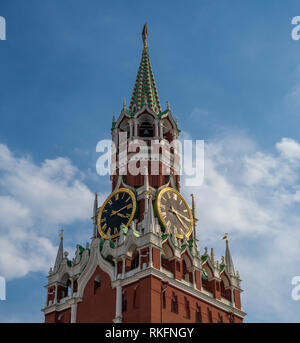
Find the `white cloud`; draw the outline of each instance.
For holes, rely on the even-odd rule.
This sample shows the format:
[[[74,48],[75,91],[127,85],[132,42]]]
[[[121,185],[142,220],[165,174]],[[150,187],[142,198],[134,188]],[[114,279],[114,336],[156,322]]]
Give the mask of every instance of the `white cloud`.
[[[289,160],[293,161],[299,159],[300,159],[300,147],[299,143],[295,142],[293,139],[289,138],[282,138],[282,140],[276,144],[276,146],[277,150],[281,153],[283,157],[287,158]]]
[[[57,236],[58,226],[71,224],[79,220],[87,220],[91,216],[93,196],[82,180],[82,175],[68,159],[60,157],[52,160],[47,159],[40,165],[35,164],[29,157],[15,157],[5,145],[0,144],[0,274],[8,278],[22,277],[33,271],[47,271],[54,261],[57,249],[50,240]]]
[[[204,182],[200,187],[191,189],[186,188],[182,190],[187,198],[192,191],[196,195],[197,215],[199,220],[197,233],[201,250],[207,245],[216,248],[220,255],[224,254],[224,247],[221,238],[225,232],[229,232],[231,239],[231,245],[234,262],[243,280],[242,286],[245,290],[243,297],[244,308],[249,314],[249,320],[274,321],[299,321],[298,303],[291,300],[291,278],[300,273],[299,265],[300,261],[299,247],[300,237],[300,209],[299,205],[300,197],[299,163],[300,151],[299,143],[290,138],[284,138],[276,144],[274,152],[268,153],[258,150],[255,143],[246,137],[229,135],[223,138],[205,143],[205,169]]]

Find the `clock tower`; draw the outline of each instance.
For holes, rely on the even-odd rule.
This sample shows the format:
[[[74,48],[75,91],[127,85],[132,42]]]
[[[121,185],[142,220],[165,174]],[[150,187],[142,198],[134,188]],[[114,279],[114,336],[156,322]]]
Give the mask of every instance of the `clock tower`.
[[[112,121],[112,143],[111,174],[112,192],[100,207],[95,193],[93,216],[93,238],[85,246],[77,245],[75,256],[71,261],[63,248],[63,237],[60,238],[60,244],[54,267],[50,269],[48,277],[46,304],[43,310],[46,322],[106,322],[110,323],[133,322],[155,323],[162,322],[192,323],[197,322],[242,322],[245,314],[242,309],[240,295],[241,291],[239,273],[235,271],[227,237],[226,242],[225,254],[220,262],[215,259],[213,248],[209,254],[207,247],[200,251],[196,234],[195,201],[192,195],[192,210],[180,192],[180,160],[176,141],[180,132],[176,118],[172,115],[168,102],[166,110],[162,110],[150,62],[147,44],[147,26],[145,25],[142,33],[143,43],[143,52],[129,107],[124,102],[119,118]]]

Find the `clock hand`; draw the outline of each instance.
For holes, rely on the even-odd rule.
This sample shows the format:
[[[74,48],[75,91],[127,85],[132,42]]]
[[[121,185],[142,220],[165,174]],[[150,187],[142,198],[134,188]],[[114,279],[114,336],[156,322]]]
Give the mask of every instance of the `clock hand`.
[[[183,215],[177,211],[172,207],[171,206],[171,210],[176,214],[180,216],[186,220],[186,221],[190,222],[190,220]]]
[[[186,228],[185,224],[183,222],[179,216],[178,216],[177,212],[174,212],[176,216],[182,225]]]
[[[112,216],[116,214],[126,208],[128,205],[125,206],[120,209],[116,211],[112,210],[112,213],[109,215]]]
[[[186,225],[184,222],[183,224],[183,222],[179,216],[178,217],[178,212],[177,211],[173,209],[172,211],[174,212],[177,218],[186,230],[190,230],[189,229]]]
[[[122,218],[126,218],[126,216],[120,213],[115,213]]]

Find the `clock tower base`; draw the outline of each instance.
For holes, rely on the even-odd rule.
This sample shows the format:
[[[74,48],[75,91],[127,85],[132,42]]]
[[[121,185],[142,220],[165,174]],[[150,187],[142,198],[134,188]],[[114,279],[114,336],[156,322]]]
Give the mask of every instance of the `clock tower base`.
[[[70,263],[66,256],[62,259],[58,271],[49,275],[47,303],[43,310],[45,314],[45,322],[80,323],[92,322],[123,323],[175,323],[242,322],[245,315],[241,307],[239,281],[236,276],[230,275],[225,264],[220,271],[213,262],[212,256],[204,253],[200,256],[199,251],[195,251],[195,246],[188,247],[173,242],[171,235],[162,236],[153,230],[137,237],[131,227],[122,241],[113,246],[108,241],[98,237],[92,239],[91,246],[87,245],[85,249],[78,245],[75,259],[76,263]]]

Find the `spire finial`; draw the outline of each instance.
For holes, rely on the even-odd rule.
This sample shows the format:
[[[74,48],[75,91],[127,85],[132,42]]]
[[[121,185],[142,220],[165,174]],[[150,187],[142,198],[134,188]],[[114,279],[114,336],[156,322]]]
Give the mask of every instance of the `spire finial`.
[[[146,105],[144,96],[146,96],[148,104],[147,107],[156,113],[161,113],[161,107],[159,99],[155,81],[150,62],[149,55],[147,47],[147,35],[148,37],[147,28],[147,24],[145,24],[142,31],[143,49],[142,56],[140,64],[131,99],[129,106],[129,110],[134,114]]]
[[[60,239],[63,239],[63,234],[64,230],[62,229],[58,230],[60,231],[59,235]]]
[[[147,35],[148,37],[147,28],[147,23],[145,23],[143,28],[142,35],[143,44],[145,49],[147,48]]]
[[[225,233],[225,234],[222,239],[225,240],[226,240],[226,244],[228,244],[228,233]]]

